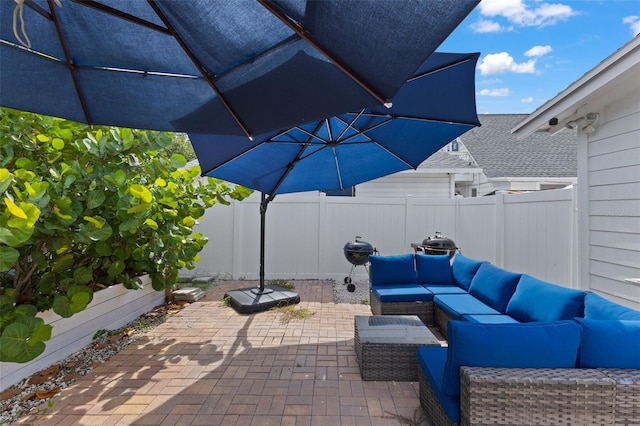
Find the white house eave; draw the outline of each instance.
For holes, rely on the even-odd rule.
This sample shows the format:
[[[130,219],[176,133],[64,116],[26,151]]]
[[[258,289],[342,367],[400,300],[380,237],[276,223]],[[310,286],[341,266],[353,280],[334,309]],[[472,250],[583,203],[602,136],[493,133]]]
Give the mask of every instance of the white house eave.
[[[577,181],[577,177],[548,177],[508,177],[492,178],[488,178],[489,181],[498,182],[542,182],[544,183],[549,182],[568,183],[572,183]]]
[[[567,122],[576,118],[580,112],[580,107],[590,101],[596,100],[601,90],[613,81],[625,75],[637,74],[640,69],[640,35],[638,35],[581,77],[553,98],[538,108],[520,123],[512,129],[512,133],[516,134],[518,139],[522,139],[538,131],[546,131],[554,133],[563,128]],[[552,118],[557,118],[557,124],[552,126],[549,123]]]

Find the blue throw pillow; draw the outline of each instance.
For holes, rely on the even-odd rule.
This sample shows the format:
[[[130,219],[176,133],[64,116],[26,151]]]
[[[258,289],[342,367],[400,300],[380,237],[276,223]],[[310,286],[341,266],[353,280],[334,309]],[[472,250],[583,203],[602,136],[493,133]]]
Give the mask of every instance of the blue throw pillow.
[[[617,368],[640,369],[640,321],[612,320],[595,320],[576,318],[582,328],[582,342],[580,356],[580,367],[587,368]]]
[[[400,283],[405,284],[418,282],[417,280],[414,263],[414,253],[391,256],[369,256],[371,285],[374,286],[378,285]]]
[[[584,318],[599,320],[635,320],[640,321],[640,312],[608,300],[594,293],[589,292],[585,295],[584,306]]]
[[[526,322],[533,321],[550,321],[565,320],[583,316],[585,292],[563,287],[536,279],[528,275],[523,274],[517,287],[507,306],[506,313],[520,321]]]
[[[481,261],[477,261],[466,257],[459,253],[457,253],[454,258],[452,266],[452,272],[454,283],[464,289],[468,291],[473,278],[480,266],[485,262]]]
[[[415,256],[418,284],[446,285],[450,286],[454,284],[453,281],[451,269],[450,259],[448,255],[428,255],[417,253]]]
[[[448,322],[448,340],[447,359],[443,379],[443,392],[450,396],[460,396],[460,366],[519,368],[575,368],[577,362],[581,336],[581,327],[574,320],[545,323],[497,324],[478,324],[455,320]]]
[[[479,268],[471,282],[469,293],[486,304],[503,313],[505,312],[508,303],[515,290],[521,275],[497,267],[489,263],[484,263]]]

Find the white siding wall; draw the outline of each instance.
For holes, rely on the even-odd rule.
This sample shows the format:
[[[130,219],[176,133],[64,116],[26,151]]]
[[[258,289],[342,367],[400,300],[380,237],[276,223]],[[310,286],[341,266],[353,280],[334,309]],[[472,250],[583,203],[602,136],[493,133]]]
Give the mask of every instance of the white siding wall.
[[[640,89],[636,89],[606,105],[601,114],[601,122],[597,123],[597,131],[591,134],[583,134],[581,142],[582,148],[583,171],[587,178],[580,195],[588,199],[588,209],[581,217],[580,228],[587,237],[583,254],[587,260],[583,264],[587,271],[586,282],[591,289],[619,301],[630,300],[640,304],[640,286],[624,279],[640,279],[640,127]]]
[[[499,266],[564,286],[588,289],[578,278],[576,261],[577,219],[577,188],[513,195],[501,195],[477,198],[433,199],[411,197],[401,198],[327,197],[323,195],[278,196],[269,206],[267,214],[265,271],[267,279],[335,279],[341,282],[351,269],[343,254],[343,245],[358,236],[374,245],[384,256],[412,252],[410,245],[438,231],[453,239],[465,255],[476,259],[487,260]],[[210,241],[201,254],[202,260],[194,271],[184,271],[184,275],[211,276],[257,279],[259,271],[259,194],[254,194],[250,199],[227,206],[213,206],[198,227],[198,231],[209,237]],[[593,229],[590,234],[599,247],[594,253],[592,275],[600,278],[600,268],[618,268],[621,275],[637,272],[640,227],[637,217],[611,216],[614,220],[628,221],[631,228],[620,222],[613,224],[630,230],[613,236],[608,232]],[[640,304],[628,290],[626,296],[617,297],[620,303],[639,309]],[[366,279],[366,269],[357,266],[353,279]],[[618,280],[615,285],[632,289],[631,285]],[[603,283],[594,286],[598,291],[607,285]]]

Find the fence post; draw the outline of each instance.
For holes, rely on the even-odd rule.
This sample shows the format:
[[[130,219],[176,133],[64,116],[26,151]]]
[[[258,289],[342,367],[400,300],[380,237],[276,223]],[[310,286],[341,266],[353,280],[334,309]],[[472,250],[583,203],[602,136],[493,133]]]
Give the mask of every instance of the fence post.
[[[496,266],[504,267],[504,263],[505,231],[505,212],[504,199],[505,195],[499,193],[494,196],[495,197],[496,217],[495,216],[496,224],[496,251],[495,256],[496,262]]]
[[[319,234],[318,233],[317,262],[318,267],[317,274],[317,279],[326,279],[328,278],[327,274],[328,268],[326,264],[327,262],[326,248],[328,231],[326,223],[326,193],[319,193],[317,200],[318,200],[318,222],[317,227]]]

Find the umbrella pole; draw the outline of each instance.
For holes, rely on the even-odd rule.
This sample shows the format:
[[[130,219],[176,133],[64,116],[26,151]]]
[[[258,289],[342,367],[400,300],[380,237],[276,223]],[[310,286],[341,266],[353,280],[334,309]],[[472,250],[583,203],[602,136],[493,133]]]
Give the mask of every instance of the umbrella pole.
[[[265,235],[266,213],[268,202],[266,195],[262,192],[261,197],[260,214],[261,218],[260,239],[260,270],[259,274],[260,282],[260,292],[264,292],[265,286],[264,280],[265,274],[265,269],[264,265],[265,261]]]

